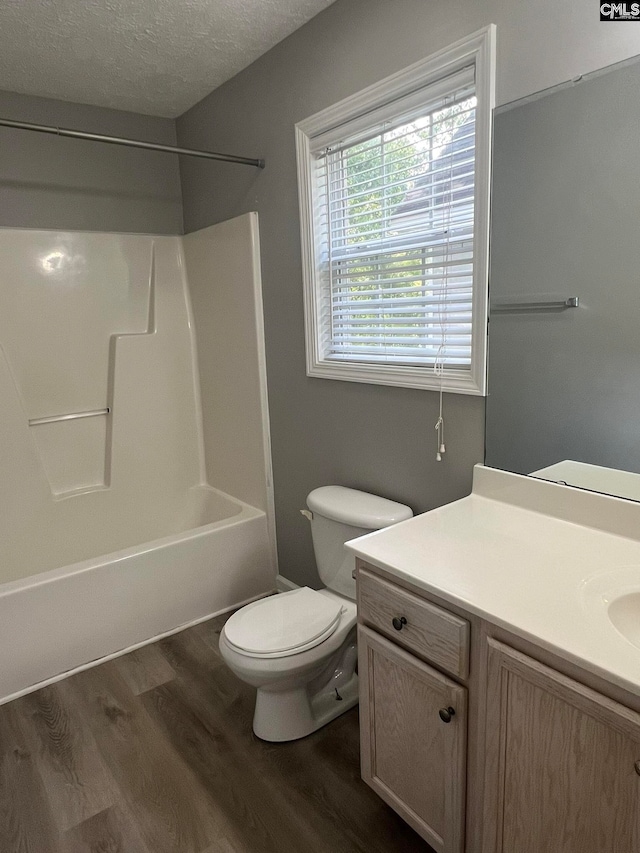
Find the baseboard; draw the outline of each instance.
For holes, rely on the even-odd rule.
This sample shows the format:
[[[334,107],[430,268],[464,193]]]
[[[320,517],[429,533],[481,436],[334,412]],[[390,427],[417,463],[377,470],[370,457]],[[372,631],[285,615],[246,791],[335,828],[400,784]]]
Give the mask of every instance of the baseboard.
[[[293,590],[299,588],[299,585],[280,574],[278,574],[276,578],[276,587],[279,592],[284,592]]]

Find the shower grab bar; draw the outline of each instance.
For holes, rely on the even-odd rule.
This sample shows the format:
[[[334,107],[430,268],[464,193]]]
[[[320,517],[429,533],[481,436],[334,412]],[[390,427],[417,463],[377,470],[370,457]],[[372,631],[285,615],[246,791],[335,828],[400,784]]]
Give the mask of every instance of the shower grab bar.
[[[109,415],[111,410],[107,407],[103,409],[72,413],[33,419],[29,419],[28,424],[32,426],[59,422],[99,416]]]

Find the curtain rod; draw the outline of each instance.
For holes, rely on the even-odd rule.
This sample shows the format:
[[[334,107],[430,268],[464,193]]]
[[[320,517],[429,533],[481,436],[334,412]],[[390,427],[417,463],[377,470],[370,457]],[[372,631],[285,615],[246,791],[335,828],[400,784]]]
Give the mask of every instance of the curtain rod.
[[[264,168],[265,164],[264,159],[255,159],[194,149],[185,148],[118,137],[72,130],[58,127],[11,120],[0,118],[0,126],[73,138],[82,139],[129,147],[158,151],[253,166],[259,168]]]

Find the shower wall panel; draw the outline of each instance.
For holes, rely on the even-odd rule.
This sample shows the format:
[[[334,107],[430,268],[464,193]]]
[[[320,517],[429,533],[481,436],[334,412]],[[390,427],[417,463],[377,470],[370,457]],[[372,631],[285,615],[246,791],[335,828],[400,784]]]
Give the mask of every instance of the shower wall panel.
[[[205,460],[208,480],[227,492],[271,515],[271,458],[268,413],[258,219],[257,213],[249,213],[187,235],[183,239],[187,275],[193,308],[197,341],[202,404]]]
[[[257,213],[247,213],[182,237],[197,339],[205,465],[208,482],[268,514],[274,565],[276,561],[271,458],[262,300],[262,280],[260,266],[260,240]]]
[[[204,482],[200,411],[191,317],[180,238],[4,229],[0,230],[0,404],[4,413],[0,423],[0,557],[4,580],[107,552],[172,533],[179,525],[177,508],[189,488]],[[107,410],[106,414],[45,422],[49,419]]]

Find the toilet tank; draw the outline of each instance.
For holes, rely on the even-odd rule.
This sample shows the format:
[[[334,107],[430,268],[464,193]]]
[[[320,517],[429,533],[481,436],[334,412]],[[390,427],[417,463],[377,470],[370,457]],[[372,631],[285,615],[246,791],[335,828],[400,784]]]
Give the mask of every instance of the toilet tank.
[[[344,543],[357,537],[410,518],[413,514],[410,508],[402,504],[368,493],[340,486],[324,486],[312,491],[307,497],[307,505],[312,514],[311,526],[314,549],[319,575],[325,587],[351,599],[356,598],[356,586],[352,574],[355,564],[355,558],[344,550]]]

